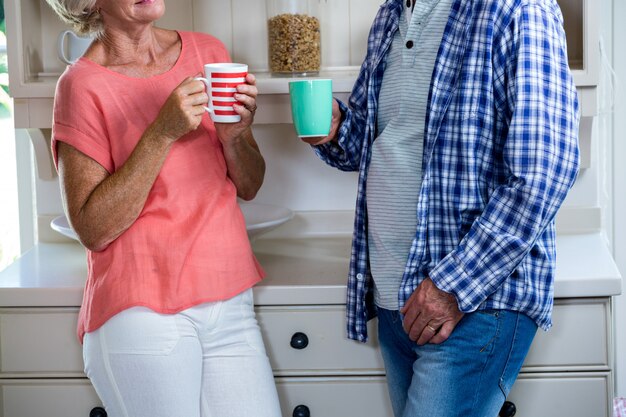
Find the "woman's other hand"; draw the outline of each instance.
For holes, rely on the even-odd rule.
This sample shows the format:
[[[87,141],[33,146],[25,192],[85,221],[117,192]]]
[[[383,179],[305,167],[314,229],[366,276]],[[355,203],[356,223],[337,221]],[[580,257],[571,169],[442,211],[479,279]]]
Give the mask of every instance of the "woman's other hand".
[[[331,128],[328,136],[324,137],[313,137],[301,138],[301,140],[311,145],[321,145],[333,141],[337,141],[337,134],[341,121],[342,115],[337,101],[333,98],[332,111]]]
[[[254,198],[262,184],[265,171],[265,163],[253,135],[251,127],[257,106],[256,99],[258,92],[256,85],[256,77],[249,73],[246,77],[246,84],[237,85],[237,92],[234,97],[239,101],[233,107],[235,112],[241,116],[241,120],[236,123],[214,123],[217,135],[222,144],[229,175],[236,187],[238,197],[247,200]]]
[[[174,89],[162,107],[156,119],[150,127],[156,134],[173,142],[188,133],[197,129],[201,122],[203,116],[206,111],[204,107],[208,105],[208,96],[205,90],[204,82],[188,77]]]

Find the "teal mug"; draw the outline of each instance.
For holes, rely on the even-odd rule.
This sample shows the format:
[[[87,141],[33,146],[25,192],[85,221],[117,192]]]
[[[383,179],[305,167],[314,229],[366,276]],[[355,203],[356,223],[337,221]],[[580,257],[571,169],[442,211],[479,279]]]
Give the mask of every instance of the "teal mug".
[[[299,80],[289,82],[289,91],[291,102],[292,117],[295,129],[299,137],[327,137],[330,131],[332,116],[332,80],[328,79],[312,79],[310,80]]]

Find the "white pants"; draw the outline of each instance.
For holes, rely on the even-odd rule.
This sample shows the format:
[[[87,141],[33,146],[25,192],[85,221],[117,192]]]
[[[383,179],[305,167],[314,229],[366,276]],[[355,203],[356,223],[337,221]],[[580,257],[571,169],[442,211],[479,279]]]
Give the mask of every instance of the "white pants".
[[[248,290],[228,300],[198,305],[176,314],[159,314],[147,308],[139,307],[130,308],[109,319],[101,328],[85,335],[83,351],[86,372],[104,405],[109,417],[226,417],[230,416],[281,417],[280,408],[270,365],[253,309],[252,290]]]

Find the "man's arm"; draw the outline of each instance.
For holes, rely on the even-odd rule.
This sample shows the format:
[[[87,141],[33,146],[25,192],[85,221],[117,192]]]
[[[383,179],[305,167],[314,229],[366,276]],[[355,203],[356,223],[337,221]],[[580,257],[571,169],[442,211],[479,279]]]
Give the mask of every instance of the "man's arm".
[[[518,266],[553,219],[576,178],[579,165],[578,142],[578,105],[575,86],[568,66],[565,39],[563,29],[554,11],[546,10],[545,5],[525,5],[510,25],[494,55],[494,66],[505,69],[495,76],[505,94],[504,109],[509,127],[503,150],[504,162],[509,171],[508,180],[494,190],[482,214],[476,220],[460,244],[430,272],[430,277],[438,288],[455,296],[461,312],[473,312]]]

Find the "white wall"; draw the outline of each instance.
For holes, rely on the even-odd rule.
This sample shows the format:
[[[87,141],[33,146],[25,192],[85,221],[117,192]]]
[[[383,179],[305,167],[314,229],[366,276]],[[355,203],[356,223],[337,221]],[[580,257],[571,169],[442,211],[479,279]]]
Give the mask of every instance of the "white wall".
[[[257,126],[254,130],[255,137],[266,160],[267,168],[265,182],[255,200],[255,201],[286,206],[294,210],[353,210],[355,206],[357,182],[357,173],[346,173],[327,166],[315,155],[310,146],[304,143],[296,136],[292,125],[283,124],[281,125],[265,125]]]

